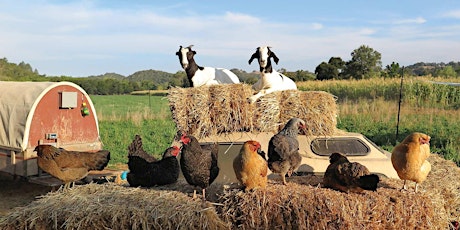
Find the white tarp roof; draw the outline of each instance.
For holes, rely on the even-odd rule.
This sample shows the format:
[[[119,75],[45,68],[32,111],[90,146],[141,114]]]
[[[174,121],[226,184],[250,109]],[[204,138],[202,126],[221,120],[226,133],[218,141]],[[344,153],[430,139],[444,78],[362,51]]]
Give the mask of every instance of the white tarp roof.
[[[51,89],[59,85],[70,85],[84,92],[78,85],[68,82],[18,82],[0,81],[0,146],[24,150],[27,148],[26,143],[28,136],[28,129],[27,125],[32,118],[36,106],[43,96]]]

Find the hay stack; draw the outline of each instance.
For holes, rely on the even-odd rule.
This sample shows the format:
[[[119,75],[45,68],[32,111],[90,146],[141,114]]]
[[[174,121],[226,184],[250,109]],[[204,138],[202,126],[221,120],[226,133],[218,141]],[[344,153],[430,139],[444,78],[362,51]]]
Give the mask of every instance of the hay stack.
[[[322,176],[311,175],[287,178],[288,186],[281,185],[279,177],[270,180],[266,191],[245,192],[232,186],[213,184],[207,189],[207,200],[221,204],[214,207],[203,207],[200,198],[193,200],[190,196],[195,188],[187,184],[182,177],[176,184],[145,189],[124,187],[113,183],[105,185],[91,184],[77,187],[64,192],[50,193],[25,207],[18,208],[3,220],[0,220],[0,229],[173,229],[340,229],[449,229],[451,221],[460,221],[460,169],[453,162],[445,160],[433,153],[429,160],[433,167],[426,181],[421,184],[420,192],[399,191],[403,184],[401,180],[383,178],[376,192],[367,191],[363,194],[347,194],[329,189],[321,188]]]
[[[169,191],[162,191],[150,189],[132,188],[116,185],[112,183],[107,185],[91,184],[80,186],[61,192],[49,193],[25,208],[22,208],[11,214],[0,224],[0,229],[10,230],[21,229],[128,229],[228,229],[228,225],[220,220],[213,207],[203,207],[200,199],[193,200],[183,192]]]
[[[437,201],[443,198],[438,196],[434,197],[425,193],[402,193],[396,188],[379,188],[377,192],[371,192],[367,191],[363,194],[352,193],[348,194],[315,186],[296,183],[290,183],[286,186],[279,184],[270,184],[265,191],[257,191],[250,193],[245,193],[238,190],[229,190],[222,196],[221,202],[225,205],[218,207],[218,211],[226,222],[232,223],[232,229],[370,229],[446,229],[448,222],[442,214],[442,203]]]
[[[169,105],[172,112],[172,116],[178,131],[183,131],[199,138],[229,132],[277,132],[291,117],[298,117],[306,121],[308,129],[306,131],[308,135],[332,135],[336,129],[336,119],[337,113],[336,98],[331,94],[324,92],[290,90],[271,93],[262,97],[252,105],[246,100],[254,93],[250,85],[244,84],[226,84],[191,88],[171,88],[168,92]]]

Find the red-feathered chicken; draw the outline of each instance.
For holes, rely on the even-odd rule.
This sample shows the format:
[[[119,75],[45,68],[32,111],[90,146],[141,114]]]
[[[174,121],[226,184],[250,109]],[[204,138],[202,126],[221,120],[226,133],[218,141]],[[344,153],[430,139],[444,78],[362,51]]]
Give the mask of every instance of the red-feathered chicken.
[[[233,162],[233,166],[236,177],[239,181],[245,188],[245,192],[256,188],[265,188],[267,184],[267,179],[268,167],[267,162],[264,158],[265,153],[261,150],[261,146],[259,142],[252,140],[245,142],[240,151],[239,155],[236,156]]]
[[[51,145],[38,145],[34,151],[37,151],[37,157],[38,165],[42,170],[59,179],[64,183],[64,189],[69,187],[71,183],[77,181],[86,177],[90,170],[101,170],[106,167],[110,159],[110,152],[107,150],[102,150],[95,152],[73,151],[68,151],[64,149],[55,147]]]
[[[400,179],[405,181],[402,189],[406,189],[406,181],[410,180],[415,182],[415,192],[417,192],[419,184],[424,181],[431,170],[431,164],[426,160],[430,154],[430,148],[429,144],[431,137],[426,134],[422,133],[415,132],[406,137],[401,143],[396,146],[392,152],[391,160],[394,167]]]
[[[162,159],[156,162],[153,157],[144,151],[142,145],[142,140],[140,136],[136,134],[135,138],[128,148],[128,166],[130,171],[127,175],[127,180],[131,187],[141,186],[146,187],[151,187],[157,185],[162,185],[171,184],[177,181],[179,174],[179,164],[176,157],[180,151],[179,147],[175,146],[167,148],[163,154]]]
[[[282,130],[271,138],[269,142],[268,151],[268,166],[272,172],[280,174],[284,185],[287,185],[285,177],[287,173],[289,177],[299,167],[302,159],[299,152],[299,144],[297,138],[300,130],[305,129],[305,123],[302,119],[296,118],[291,118]]]
[[[205,145],[201,145],[195,137],[184,133],[181,137],[182,146],[180,160],[180,164],[182,172],[187,182],[191,185],[197,186],[202,188],[203,201],[205,198],[205,189],[215,180],[219,173],[218,160],[218,147],[217,143]]]
[[[338,153],[333,153],[330,157],[330,164],[327,168],[324,176],[323,181],[325,187],[330,188],[344,192],[353,192],[360,193],[366,190],[376,191],[377,185],[380,180],[377,174],[371,174],[367,168],[363,165],[357,162],[350,162],[344,154]]]

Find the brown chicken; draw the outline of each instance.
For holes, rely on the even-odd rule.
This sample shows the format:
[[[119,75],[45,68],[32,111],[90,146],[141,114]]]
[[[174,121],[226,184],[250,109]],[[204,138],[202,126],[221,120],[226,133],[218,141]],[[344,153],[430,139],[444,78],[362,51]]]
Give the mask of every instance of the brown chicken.
[[[180,166],[183,174],[186,180],[190,185],[197,186],[202,188],[203,201],[207,200],[206,199],[205,194],[205,189],[215,180],[219,173],[218,160],[218,146],[216,143],[212,144],[201,145],[195,137],[184,133],[181,137],[182,146],[180,160]],[[194,191],[194,197],[196,196]]]
[[[394,167],[400,179],[405,181],[402,189],[406,190],[406,180],[415,181],[415,192],[417,192],[419,184],[426,180],[427,176],[431,170],[431,164],[426,160],[430,155],[430,149],[429,144],[431,137],[423,133],[415,132],[406,137],[401,143],[396,146],[392,152],[391,160]]]
[[[179,164],[176,157],[180,151],[179,147],[175,146],[167,148],[164,152],[161,160],[157,161],[155,158],[144,151],[142,145],[142,140],[140,136],[136,134],[135,138],[128,148],[128,162],[129,172],[127,175],[127,180],[131,187],[141,186],[146,187],[151,187],[157,185],[162,185],[171,184],[177,181],[179,174]]]
[[[371,174],[367,168],[363,165],[357,162],[350,162],[344,154],[338,153],[334,153],[330,155],[330,164],[327,168],[323,179],[324,187],[330,188],[344,192],[353,192],[360,193],[366,190],[376,191],[377,185],[380,180],[377,174]]]
[[[245,142],[241,149],[239,154],[235,158],[233,162],[233,166],[236,177],[239,181],[245,188],[245,191],[247,191],[258,188],[266,188],[267,182],[268,165],[266,160],[261,156],[266,154],[261,150],[261,146],[259,142],[252,140]]]
[[[297,139],[297,134],[298,136],[300,130],[305,129],[305,122],[298,118],[291,118],[282,130],[271,138],[269,142],[268,151],[268,166],[272,172],[281,174],[283,184],[287,185],[285,177],[286,175],[290,177],[295,170],[299,167],[302,159],[299,152],[299,143]]]
[[[70,151],[61,148],[57,148],[51,145],[38,145],[34,151],[37,151],[38,160],[38,165],[42,170],[59,179],[64,183],[64,189],[69,188],[71,183],[77,181],[86,177],[90,170],[101,170],[106,167],[110,159],[110,152],[107,150],[100,150],[96,152]]]

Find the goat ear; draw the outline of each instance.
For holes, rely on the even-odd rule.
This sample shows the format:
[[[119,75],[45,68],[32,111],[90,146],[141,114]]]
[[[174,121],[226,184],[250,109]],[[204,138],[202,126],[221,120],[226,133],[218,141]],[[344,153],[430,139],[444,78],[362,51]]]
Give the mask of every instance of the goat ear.
[[[181,54],[178,52],[174,53],[178,56]]]
[[[254,60],[252,59],[259,58],[259,53],[257,50],[254,54],[253,53],[251,57],[248,62],[250,64],[252,64],[250,63]]]
[[[271,56],[277,65],[279,61],[279,59],[275,54],[274,52],[270,52],[270,58]]]

